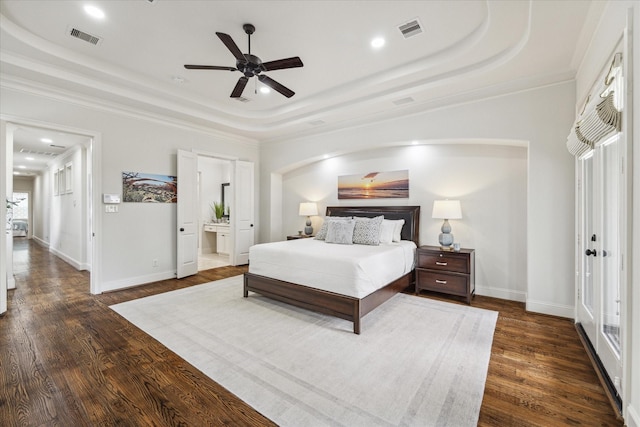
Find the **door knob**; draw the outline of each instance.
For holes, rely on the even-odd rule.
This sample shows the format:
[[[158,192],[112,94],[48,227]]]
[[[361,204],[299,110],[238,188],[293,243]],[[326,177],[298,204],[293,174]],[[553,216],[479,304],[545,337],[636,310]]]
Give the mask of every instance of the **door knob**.
[[[593,250],[587,249],[585,252],[586,255],[588,256],[593,255],[594,257],[597,256],[597,253],[595,249]]]
[[[184,228],[180,228],[179,231],[183,232],[184,230]]]

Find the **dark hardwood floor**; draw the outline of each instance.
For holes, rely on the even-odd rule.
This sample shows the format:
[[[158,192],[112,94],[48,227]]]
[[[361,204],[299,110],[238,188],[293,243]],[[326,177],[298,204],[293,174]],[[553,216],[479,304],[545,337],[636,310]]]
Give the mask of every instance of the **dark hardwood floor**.
[[[89,295],[89,274],[78,271],[29,240],[16,238],[14,255],[17,289],[9,291],[9,310],[0,320],[0,426],[205,426],[266,426],[274,424],[107,307],[113,304],[244,273],[245,267],[225,267],[206,271],[182,280],[168,280],[126,290],[95,296]],[[471,305],[499,312],[479,422],[479,426],[623,426],[616,418],[570,320],[527,313],[521,303],[476,296]]]

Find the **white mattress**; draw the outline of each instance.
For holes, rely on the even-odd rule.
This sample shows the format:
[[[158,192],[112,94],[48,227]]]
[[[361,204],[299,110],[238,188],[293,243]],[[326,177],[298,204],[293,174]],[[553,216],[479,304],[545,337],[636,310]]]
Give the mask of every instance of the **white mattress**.
[[[355,297],[362,298],[383,287],[413,270],[415,263],[415,242],[405,241],[378,245],[380,246],[331,244],[310,238],[294,240],[254,245],[249,250],[249,272],[293,283]]]

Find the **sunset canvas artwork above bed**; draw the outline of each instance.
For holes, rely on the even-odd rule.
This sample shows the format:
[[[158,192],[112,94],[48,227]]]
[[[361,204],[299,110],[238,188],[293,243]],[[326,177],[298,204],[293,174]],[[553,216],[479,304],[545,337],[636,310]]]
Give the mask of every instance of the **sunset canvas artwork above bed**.
[[[401,171],[381,172],[371,172],[361,174],[338,176],[338,199],[368,199],[391,198],[409,198],[409,181],[408,170],[399,170]]]

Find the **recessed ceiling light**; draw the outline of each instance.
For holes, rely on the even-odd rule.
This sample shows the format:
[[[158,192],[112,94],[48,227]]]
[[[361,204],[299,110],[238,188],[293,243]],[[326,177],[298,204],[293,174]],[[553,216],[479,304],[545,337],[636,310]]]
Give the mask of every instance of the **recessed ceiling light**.
[[[372,47],[376,49],[382,48],[385,44],[385,39],[381,37],[375,37],[377,38],[372,39],[371,44]]]
[[[44,143],[52,143],[53,141],[51,139],[47,138],[41,138],[40,141]]]
[[[32,161],[35,160],[33,157],[26,157],[26,160]]]
[[[264,94],[267,94],[271,92],[270,88],[265,86],[263,86],[260,88],[260,92]]]
[[[105,13],[100,9],[94,6],[90,5],[85,5],[84,8],[85,12],[90,16],[97,19],[102,19],[105,17]]]
[[[26,169],[26,166],[22,165],[16,166],[20,169]]]
[[[16,171],[15,172],[14,170],[13,175],[20,175],[20,172]]]

